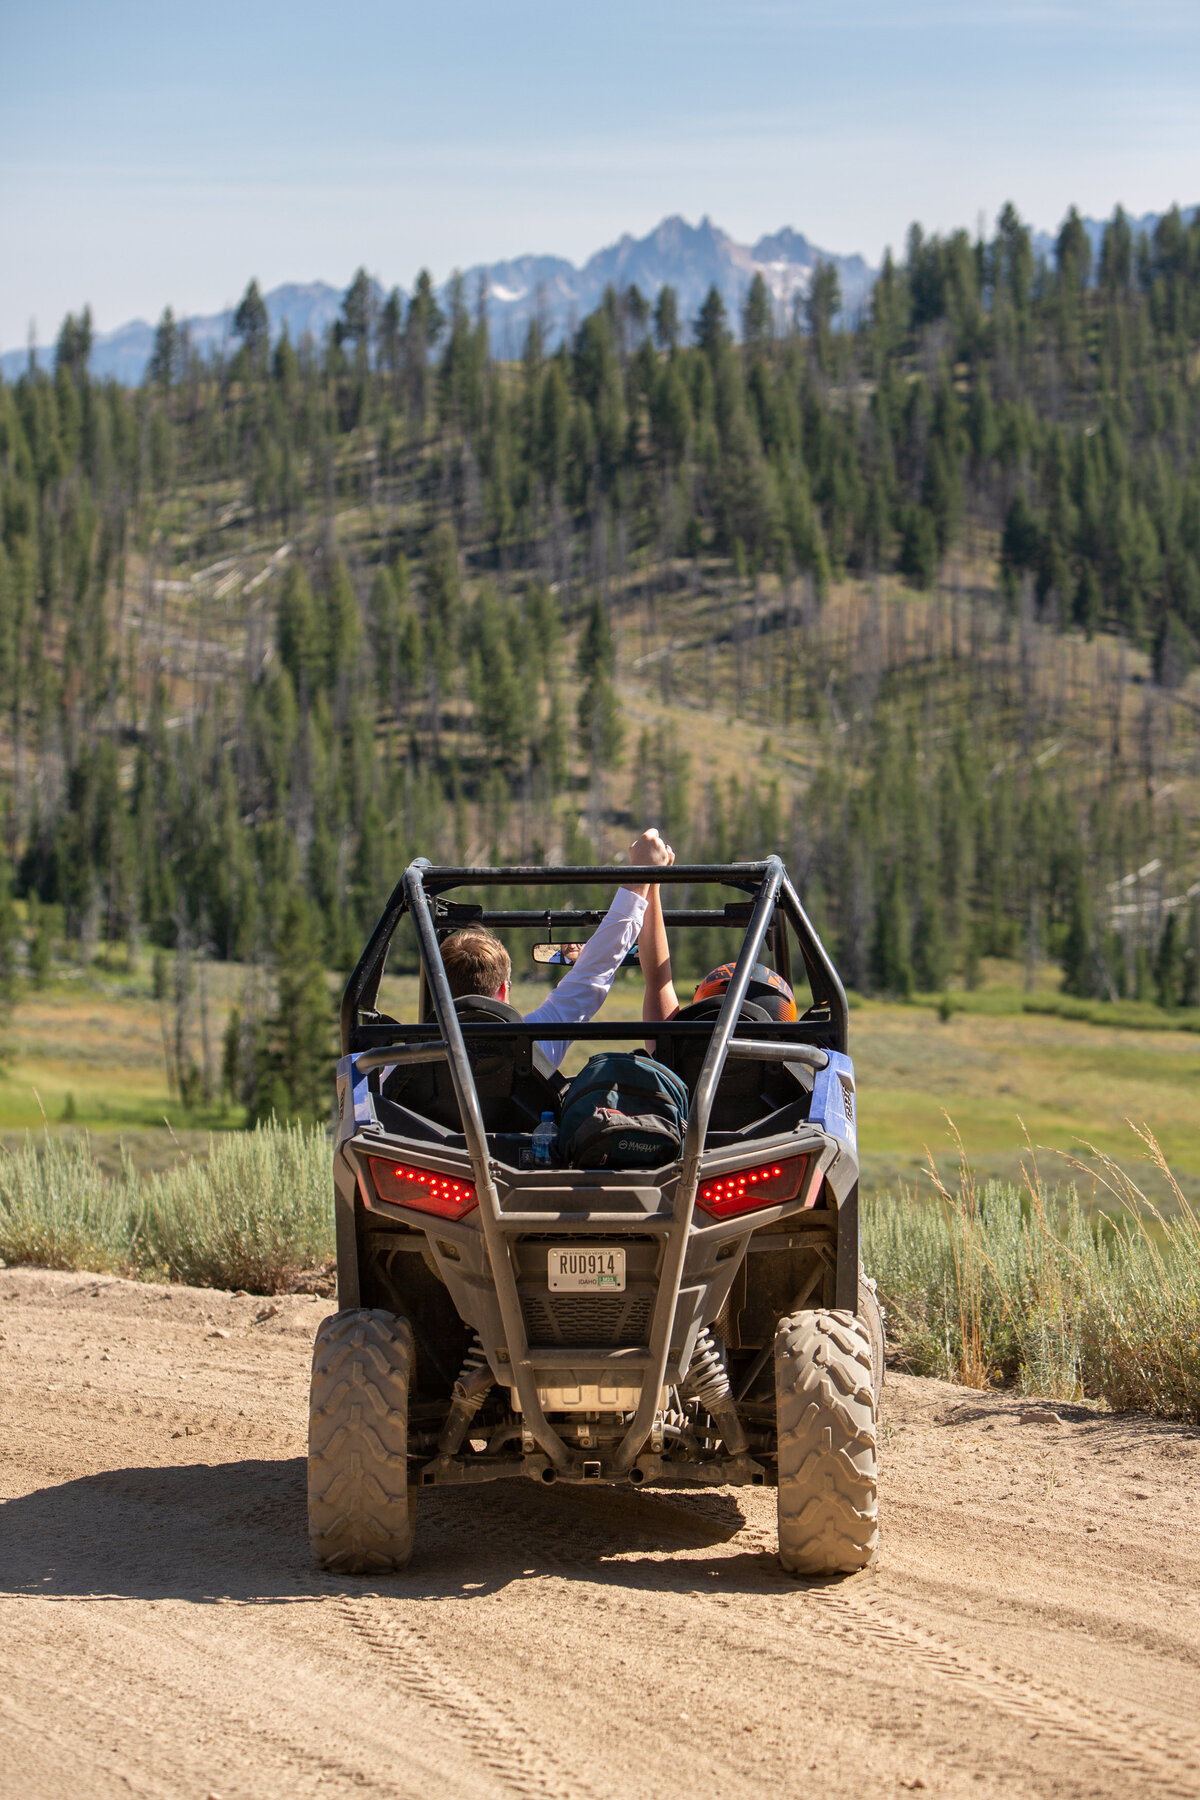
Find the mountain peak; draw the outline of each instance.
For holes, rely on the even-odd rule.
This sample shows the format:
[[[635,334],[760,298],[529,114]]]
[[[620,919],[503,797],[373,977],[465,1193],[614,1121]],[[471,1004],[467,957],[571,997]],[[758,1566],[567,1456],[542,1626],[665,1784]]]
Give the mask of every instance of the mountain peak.
[[[641,239],[628,232],[577,266],[564,258],[531,253],[463,271],[465,292],[473,298],[483,284],[492,342],[499,356],[518,356],[532,318],[540,317],[551,346],[573,331],[577,322],[598,304],[607,286],[636,286],[652,302],[665,284],[676,288],[682,320],[693,320],[711,286],[721,293],[732,321],[737,322],[749,283],[760,270],[781,306],[804,291],[817,258],[833,261],[840,273],[845,310],[851,314],[867,299],[874,273],[860,256],[843,257],[818,250],[789,226],[749,247],[739,244],[705,213],[695,225],[680,214],[667,215]],[[344,290],[315,280],[282,284],[263,295],[273,338],[286,329],[295,344],[307,334],[320,341],[339,314]],[[153,347],[154,327],[139,319],[96,337],[91,364],[93,373],[133,384],[141,382]],[[221,350],[232,340],[232,307],[220,313],[186,320],[192,344],[204,354]],[[0,372],[12,380],[26,367],[27,351],[19,349],[0,356]],[[38,359],[48,364],[53,353],[42,349]]]

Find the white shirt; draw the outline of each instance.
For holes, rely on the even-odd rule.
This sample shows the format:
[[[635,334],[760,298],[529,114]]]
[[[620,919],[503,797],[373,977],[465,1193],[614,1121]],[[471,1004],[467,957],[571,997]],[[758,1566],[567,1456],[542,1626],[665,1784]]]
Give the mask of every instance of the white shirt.
[[[588,1022],[600,1008],[628,951],[638,938],[648,904],[647,899],[621,886],[596,931],[581,952],[577,961],[541,1005],[526,1016],[528,1022],[555,1024]],[[537,1046],[556,1069],[568,1049],[570,1040],[537,1040]],[[380,1071],[381,1088],[395,1068],[393,1064]]]
[[[571,968],[543,1003],[526,1016],[527,1022],[552,1024],[588,1022],[602,1005],[626,955],[638,938],[647,907],[647,899],[621,886],[602,921]],[[567,1051],[570,1040],[537,1040],[537,1046],[556,1069]]]

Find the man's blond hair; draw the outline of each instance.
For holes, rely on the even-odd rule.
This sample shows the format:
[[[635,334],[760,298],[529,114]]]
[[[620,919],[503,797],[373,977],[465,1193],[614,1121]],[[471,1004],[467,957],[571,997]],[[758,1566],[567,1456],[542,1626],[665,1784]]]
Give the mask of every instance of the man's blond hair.
[[[507,950],[495,935],[481,926],[470,926],[449,935],[440,946],[451,994],[455,998],[471,995],[495,997],[503,985],[511,979],[511,962]]]

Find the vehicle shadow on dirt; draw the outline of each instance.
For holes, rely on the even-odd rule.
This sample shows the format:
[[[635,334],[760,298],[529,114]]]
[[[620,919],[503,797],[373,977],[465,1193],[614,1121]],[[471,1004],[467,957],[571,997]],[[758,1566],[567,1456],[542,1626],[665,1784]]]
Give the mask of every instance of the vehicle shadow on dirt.
[[[762,1530],[748,1529],[737,1496],[720,1492],[649,1494],[607,1489],[540,1489],[525,1481],[505,1481],[474,1488],[420,1493],[414,1561],[403,1574],[356,1579],[325,1574],[310,1561],[306,1536],[304,1460],[295,1458],[117,1469],[51,1486],[0,1504],[0,1594],[70,1599],[184,1599],[199,1603],[295,1604],[372,1592],[416,1600],[473,1599],[524,1580],[550,1577],[666,1591],[774,1592],[783,1578]]]

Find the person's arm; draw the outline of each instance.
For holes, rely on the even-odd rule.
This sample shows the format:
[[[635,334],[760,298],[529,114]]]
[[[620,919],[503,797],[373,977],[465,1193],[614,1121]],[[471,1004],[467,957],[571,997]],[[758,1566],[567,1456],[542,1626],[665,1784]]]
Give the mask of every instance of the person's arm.
[[[679,1002],[673,982],[669,945],[663,915],[660,885],[652,884],[646,914],[638,944],[639,958],[645,986],[642,1017],[646,1021],[661,1021],[671,1018],[678,1010]]]
[[[529,1023],[582,1023],[591,1019],[607,997],[618,969],[639,934],[648,902],[634,889],[621,887],[601,923],[581,951],[577,961],[544,1002],[526,1016]],[[537,1040],[537,1046],[556,1068],[568,1049],[568,1040]]]
[[[648,884],[632,883],[621,886],[599,927],[582,950],[574,966],[542,1004],[525,1017],[535,1023],[578,1023],[590,1020],[606,999],[616,974],[641,929],[648,902]],[[635,866],[662,866],[673,860],[673,853],[655,829],[644,831],[630,848],[630,862]],[[567,1051],[568,1040],[538,1040],[537,1046],[556,1068]]]

